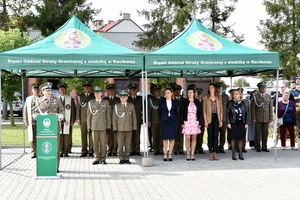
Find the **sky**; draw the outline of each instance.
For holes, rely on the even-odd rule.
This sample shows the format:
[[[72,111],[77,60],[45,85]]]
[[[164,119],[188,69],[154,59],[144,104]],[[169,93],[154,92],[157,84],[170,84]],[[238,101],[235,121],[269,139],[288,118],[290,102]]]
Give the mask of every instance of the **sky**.
[[[263,46],[258,44],[260,37],[257,27],[259,25],[259,21],[267,19],[267,15],[265,11],[265,8],[262,4],[263,0],[240,0],[235,6],[236,10],[231,15],[227,22],[230,25],[234,24],[233,28],[238,35],[244,34],[245,41],[241,44],[243,45],[252,48],[263,50]],[[101,11],[96,18],[99,19],[103,19],[105,24],[110,20],[116,20],[121,19],[120,12],[125,13],[131,13],[131,19],[137,24],[142,27],[142,25],[148,23],[143,17],[138,15],[136,10],[150,9],[152,5],[148,4],[148,0],[89,0],[93,3],[93,7],[100,9],[101,7]],[[252,87],[255,87],[260,80],[258,79],[253,79],[250,77],[246,77],[247,81],[250,82]],[[226,84],[230,85],[230,78],[222,78],[226,83]],[[232,83],[236,79],[240,77],[235,77],[237,78],[233,78]]]

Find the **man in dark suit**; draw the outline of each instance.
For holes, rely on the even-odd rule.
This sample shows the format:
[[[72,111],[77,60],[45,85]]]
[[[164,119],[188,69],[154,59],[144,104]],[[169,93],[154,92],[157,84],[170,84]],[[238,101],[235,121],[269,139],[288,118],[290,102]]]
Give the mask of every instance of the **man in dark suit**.
[[[141,156],[140,149],[140,133],[142,121],[142,96],[137,96],[137,91],[138,85],[133,83],[127,86],[129,90],[129,96],[127,101],[133,104],[135,108],[137,122],[137,126],[136,133],[135,131],[133,135],[132,133],[131,152],[131,156],[132,156],[136,155]]]
[[[184,136],[182,133],[182,127],[180,119],[181,108],[182,104],[186,99],[181,95],[181,91],[182,87],[181,86],[176,84],[175,86],[174,84],[173,90],[175,99],[178,103],[177,123],[177,139],[175,140],[174,153],[175,154],[179,153],[180,154],[184,154],[183,150],[184,140]]]
[[[107,139],[107,156],[117,156],[118,142],[117,135],[113,133],[112,128],[111,126],[111,132],[108,134]],[[110,105],[111,111],[111,113],[113,113],[114,105],[120,102],[120,100],[119,98],[115,96],[115,85],[111,83],[106,86],[107,94],[107,96],[103,98],[103,99],[108,101]]]
[[[200,126],[201,133],[199,134],[197,134],[196,152],[197,153],[201,154],[205,154],[205,152],[204,152],[202,147],[204,134],[205,128],[203,118],[204,118],[203,116],[201,123],[201,128]],[[203,99],[202,94],[203,90],[202,88],[198,88],[196,89],[198,94],[198,99],[201,105],[201,107],[203,107],[202,102],[202,97]]]

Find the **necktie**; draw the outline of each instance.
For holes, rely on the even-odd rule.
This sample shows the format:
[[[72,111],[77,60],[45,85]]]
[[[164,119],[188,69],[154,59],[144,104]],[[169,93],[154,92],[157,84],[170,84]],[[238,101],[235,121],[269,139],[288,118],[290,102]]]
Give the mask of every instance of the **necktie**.
[[[99,103],[97,104],[100,104],[100,100],[96,101]]]
[[[124,110],[126,108],[126,104],[124,102],[123,106]]]

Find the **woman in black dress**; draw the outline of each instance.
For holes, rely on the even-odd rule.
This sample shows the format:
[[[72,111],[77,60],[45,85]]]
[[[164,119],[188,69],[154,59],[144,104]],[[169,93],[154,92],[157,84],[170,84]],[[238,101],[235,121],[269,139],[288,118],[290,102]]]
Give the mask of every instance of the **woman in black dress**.
[[[238,141],[239,153],[239,158],[240,160],[244,160],[242,153],[243,145],[243,140],[245,137],[249,122],[249,115],[247,107],[244,101],[241,100],[241,94],[239,90],[236,89],[232,91],[233,99],[228,102],[226,115],[227,121],[227,126],[230,130],[229,132],[231,140],[232,154],[232,159],[236,161],[235,148],[235,144],[236,140]]]
[[[177,101],[176,101],[172,99],[173,95],[173,92],[171,88],[166,88],[165,91],[165,99],[162,99],[159,104],[158,109],[158,113],[160,121],[161,133],[162,138],[163,142],[163,147],[164,155],[163,160],[168,161],[166,160],[172,161],[172,154],[175,142],[175,140],[177,137],[177,117],[178,105]],[[168,151],[168,141],[169,143],[169,154]]]

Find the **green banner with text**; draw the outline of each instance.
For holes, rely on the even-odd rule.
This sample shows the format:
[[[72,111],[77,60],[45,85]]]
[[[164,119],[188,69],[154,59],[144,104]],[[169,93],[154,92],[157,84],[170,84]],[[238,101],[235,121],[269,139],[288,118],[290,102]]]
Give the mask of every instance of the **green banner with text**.
[[[58,131],[57,122],[57,116],[54,114],[51,114],[47,115],[38,115],[37,118],[37,142],[36,146],[37,154],[37,176],[57,176],[57,147],[58,149],[57,141],[57,129]]]

